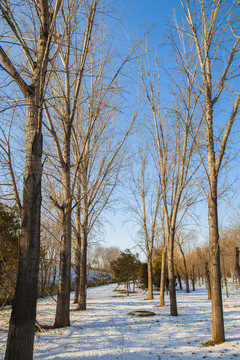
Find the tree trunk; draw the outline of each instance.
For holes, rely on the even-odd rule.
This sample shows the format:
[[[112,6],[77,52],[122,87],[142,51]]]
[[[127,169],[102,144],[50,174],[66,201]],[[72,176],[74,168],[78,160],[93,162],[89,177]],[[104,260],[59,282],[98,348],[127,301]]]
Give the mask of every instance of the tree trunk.
[[[60,254],[59,277],[58,292],[56,314],[54,327],[58,328],[61,327],[65,327],[70,325],[70,291],[71,261],[71,236],[70,238],[71,230],[71,218],[69,212],[71,213],[70,206],[63,211],[62,216],[62,232],[60,248]]]
[[[148,300],[152,300],[153,298],[153,290],[152,273],[152,257],[149,257],[148,260]]]
[[[237,274],[238,282],[239,284],[240,282],[240,273],[239,258],[239,254],[240,252],[238,247],[236,247],[235,250],[235,270]]]
[[[42,114],[39,106],[37,91],[35,95],[29,96],[26,100],[26,143],[25,164],[23,190],[23,201],[21,217],[22,223],[20,244],[19,245],[19,263],[17,280],[9,328],[7,346],[5,357],[6,360],[18,359],[21,360],[31,360],[33,357],[33,347],[35,330],[36,308],[38,284],[39,259],[40,249],[40,219],[41,197],[42,159],[42,145],[41,122]]]
[[[83,311],[86,310],[87,287],[87,240],[83,230],[81,237],[80,257],[80,279],[79,294],[77,310]]]
[[[70,325],[70,301],[71,279],[71,210],[70,177],[70,142],[71,130],[70,125],[65,133],[64,138],[64,145],[63,156],[65,164],[62,169],[62,194],[63,200],[61,225],[62,231],[60,249],[59,281],[58,288],[57,306],[54,327],[65,327]]]
[[[165,282],[166,264],[166,260],[167,248],[165,244],[164,247],[162,255],[161,273],[160,282],[160,303],[159,305],[160,307],[165,306],[164,297],[165,286]]]
[[[76,249],[75,260],[75,290],[74,299],[73,303],[76,304],[78,303],[78,301],[80,290],[80,252],[79,248]]]
[[[195,291],[195,277],[193,276],[191,276],[191,278],[192,290]]]
[[[177,278],[180,290],[182,290],[182,283],[180,274],[177,272]]]
[[[184,269],[185,277],[184,275],[186,287],[186,293],[190,293],[189,280],[187,265],[187,264],[184,252],[183,251],[182,247],[180,247],[180,249],[183,259]]]
[[[80,258],[80,289],[79,294],[78,305],[77,310],[86,310],[87,286],[87,250],[88,228],[88,202],[87,179],[87,166],[83,161],[81,169],[81,184],[82,204],[81,213],[82,217],[81,226],[81,235]]]
[[[211,285],[209,271],[208,267],[208,263],[206,261],[205,266],[205,275],[206,285],[208,293],[208,300],[211,300]]]
[[[81,253],[80,248],[81,250],[81,225],[80,221],[81,211],[81,180],[80,175],[78,170],[76,182],[76,204],[77,202],[76,211],[75,224],[76,232],[75,237],[76,241],[75,260],[75,288],[74,303],[77,305],[80,294],[80,269]]]
[[[178,316],[177,307],[176,291],[175,286],[175,282],[174,263],[174,255],[173,251],[174,247],[174,233],[172,230],[168,237],[168,267],[169,283],[170,303],[170,315],[173,316]]]
[[[190,293],[189,280],[188,274],[186,274],[185,277],[186,291],[186,293]]]
[[[211,172],[209,168],[209,179],[210,183],[209,186],[208,207],[209,229],[210,248],[211,270],[211,286],[212,308],[212,341],[215,343],[221,343],[225,341],[224,328],[222,301],[221,280],[220,255],[218,225],[217,200],[217,181],[215,175],[215,179],[211,176]]]
[[[195,291],[195,283],[196,279],[195,272],[195,267],[196,266],[192,265],[192,271],[191,278],[192,290]]]
[[[40,288],[40,292],[39,296],[42,298],[43,298],[45,293],[44,292],[44,265],[43,261],[40,265],[40,275],[41,279]]]
[[[53,276],[51,288],[51,293],[53,291],[56,283],[56,272],[57,272],[56,268],[56,264],[53,264]]]

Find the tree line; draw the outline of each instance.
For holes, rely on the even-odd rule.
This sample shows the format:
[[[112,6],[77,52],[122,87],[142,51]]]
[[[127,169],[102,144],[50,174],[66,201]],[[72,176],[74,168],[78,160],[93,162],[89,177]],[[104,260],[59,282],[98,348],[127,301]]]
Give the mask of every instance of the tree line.
[[[40,244],[50,239],[54,240],[59,257],[59,277],[55,327],[70,326],[71,263],[74,255],[76,271],[76,299],[79,311],[86,309],[86,276],[88,243],[100,236],[103,211],[110,207],[115,188],[120,184],[126,169],[124,184],[130,195],[123,202],[140,230],[139,236],[143,239],[148,263],[148,298],[152,299],[152,262],[154,243],[160,238],[162,245],[160,304],[164,305],[165,274],[168,269],[171,316],[178,316],[175,285],[176,267],[174,263],[175,245],[181,243],[179,229],[184,226],[200,198],[205,199],[208,205],[209,245],[209,269],[211,277],[212,320],[212,341],[216,344],[225,340],[222,305],[219,226],[218,221],[218,203],[220,175],[226,167],[229,137],[238,113],[240,95],[238,83],[239,21],[239,5],[237,1],[229,2],[220,0],[180,1],[184,22],[177,21],[177,14],[171,24],[166,42],[171,47],[171,60],[168,68],[166,63],[170,95],[166,107],[161,104],[161,67],[159,63],[162,48],[156,56],[148,47],[146,39],[152,35],[147,31],[142,38],[132,42],[119,61],[114,49],[114,40],[105,22],[106,14],[112,10],[106,2],[99,0],[80,1],[46,0],[21,2],[16,5],[0,0],[1,42],[0,48],[1,78],[1,163],[4,182],[4,197],[15,202],[20,220],[18,271],[5,359],[32,359],[36,313],[40,251]],[[130,77],[134,77],[134,92],[129,96],[125,92]]]

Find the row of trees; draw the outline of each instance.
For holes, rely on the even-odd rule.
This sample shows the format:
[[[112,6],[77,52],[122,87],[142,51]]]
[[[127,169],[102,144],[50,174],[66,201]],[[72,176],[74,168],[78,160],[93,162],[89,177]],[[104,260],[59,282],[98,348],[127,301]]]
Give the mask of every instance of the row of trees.
[[[187,225],[189,216],[198,202],[205,199],[208,205],[209,245],[209,264],[212,288],[212,341],[217,344],[225,340],[222,305],[219,228],[218,221],[218,208],[219,186],[221,182],[220,174],[226,167],[224,155],[227,151],[227,144],[231,130],[238,113],[240,97],[239,87],[237,79],[239,75],[238,59],[239,47],[239,6],[237,2],[229,3],[225,1],[206,1],[202,0],[198,2],[181,1],[183,13],[186,21],[179,23],[176,16],[170,30],[168,38],[172,51],[172,57],[175,61],[173,65],[174,70],[169,73],[172,103],[162,107],[160,93],[161,89],[160,68],[157,56],[154,62],[148,57],[149,48],[139,48],[138,66],[136,70],[146,101],[146,109],[144,127],[144,138],[136,150],[134,160],[137,164],[131,168],[130,185],[132,200],[127,206],[141,230],[140,235],[144,240],[149,272],[150,275],[153,252],[153,242],[160,237],[163,244],[162,275],[164,275],[167,261],[168,269],[170,300],[170,315],[178,316],[175,286],[174,251],[177,235],[181,227]],[[161,281],[160,304],[164,306],[164,276]],[[152,299],[152,288],[151,277],[149,274],[149,299]]]
[[[163,243],[160,300],[164,304],[164,276],[167,265],[168,270],[170,301],[170,315],[178,315],[175,285],[174,250],[177,231],[185,222],[193,205],[199,200],[199,191],[206,197],[208,205],[210,268],[212,288],[212,342],[224,342],[218,219],[218,192],[219,174],[223,168],[228,139],[238,112],[240,97],[238,82],[239,68],[237,63],[239,48],[238,23],[239,3],[220,0],[202,0],[197,3],[180,0],[185,21],[182,25],[177,22],[171,27],[168,38],[172,51],[171,71],[168,76],[172,101],[161,107],[160,91],[162,86],[159,78],[160,68],[158,60],[152,60],[148,48],[142,46],[141,39],[114,65],[113,41],[102,21],[106,10],[105,3],[99,0],[79,1],[26,1],[15,6],[4,0],[0,4],[2,36],[0,49],[2,102],[3,119],[1,141],[2,163],[7,185],[11,182],[21,224],[18,275],[8,336],[6,359],[13,359],[16,353],[23,360],[32,359],[36,308],[40,247],[40,233],[45,234],[44,239],[54,238],[59,250],[59,283],[55,327],[68,326],[70,322],[69,312],[72,247],[75,255],[78,310],[86,309],[86,271],[88,242],[98,231],[100,216],[107,205],[129,158],[127,182],[132,199],[126,203],[141,230],[148,262],[149,298],[152,298],[152,261],[154,241],[160,237]],[[134,55],[136,62],[132,68],[140,90],[141,98],[133,98],[136,105],[132,115],[123,106],[123,70]],[[144,121],[136,130],[137,138],[133,143],[133,154],[125,154],[124,147],[141,107]],[[24,174],[20,166],[23,148],[25,164]],[[22,145],[22,137],[27,141]],[[43,216],[40,223],[41,208]]]
[[[194,237],[193,233],[185,233],[181,232],[176,234],[175,239],[174,261],[175,273],[175,287],[178,281],[180,289],[183,289],[182,279],[184,283],[186,293],[190,293],[190,287],[195,292],[196,282],[200,286],[205,285],[208,291],[208,300],[211,300],[211,282],[209,272],[210,258],[209,245],[193,248],[192,244]],[[117,259],[110,262],[110,269],[113,275],[115,281],[119,284],[125,284],[127,296],[129,295],[130,285],[145,289],[148,289],[149,284],[148,280],[149,276],[147,264],[140,261],[137,254],[133,254],[130,250],[120,253]],[[227,296],[229,296],[228,291],[228,278],[234,279],[238,288],[240,282],[239,271],[240,267],[239,250],[240,246],[239,231],[239,225],[234,225],[221,232],[220,240],[221,246],[221,274],[222,286],[225,284]],[[161,288],[161,281],[162,255],[164,251],[164,244],[153,248],[151,282],[155,288]],[[165,279],[165,290],[168,292],[169,283],[168,278],[168,270],[162,275]]]
[[[2,101],[1,105],[4,116],[1,126],[1,137],[2,165],[5,185],[4,195],[10,197],[13,193],[21,222],[21,234],[19,244],[18,274],[8,335],[6,359],[12,359],[17,355],[19,359],[32,359],[36,312],[40,250],[40,234],[42,234],[41,249],[50,260],[57,256],[59,263],[57,308],[54,327],[70,326],[70,285],[72,254],[72,239],[74,244],[76,272],[76,280],[78,284],[78,310],[86,309],[86,281],[87,247],[89,235],[97,230],[103,209],[108,205],[110,197],[117,183],[122,166],[123,146],[136,117],[137,110],[123,123],[117,122],[120,112],[120,78],[123,68],[131,59],[133,52],[131,48],[120,61],[114,65],[114,56],[113,41],[103,20],[106,12],[111,10],[104,1],[97,0],[83,1],[40,0],[23,2],[16,5],[5,1],[0,1],[1,23],[1,44],[0,48]],[[51,253],[49,243],[55,241],[55,250]],[[7,192],[10,182],[13,188]],[[25,160],[24,173],[23,166],[21,160]],[[43,218],[40,223],[41,209]],[[21,142],[25,137],[25,145]]]

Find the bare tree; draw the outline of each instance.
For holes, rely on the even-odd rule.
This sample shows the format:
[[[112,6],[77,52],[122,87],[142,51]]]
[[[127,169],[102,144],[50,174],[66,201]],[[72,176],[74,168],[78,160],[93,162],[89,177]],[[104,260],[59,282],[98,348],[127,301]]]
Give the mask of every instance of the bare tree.
[[[56,152],[61,170],[61,196],[57,198],[53,193],[50,195],[53,203],[58,209],[61,215],[61,236],[60,255],[59,278],[59,287],[55,323],[55,327],[61,327],[70,325],[70,314],[71,256],[71,228],[72,202],[77,172],[79,167],[80,157],[77,161],[71,178],[71,140],[73,128],[77,113],[77,109],[81,92],[83,77],[90,45],[94,21],[99,0],[92,0],[84,6],[82,2],[77,2],[70,0],[61,8],[63,21],[60,25],[55,35],[55,45],[58,56],[55,62],[51,81],[49,87],[49,94],[51,97],[45,105],[45,111],[48,123],[45,125],[52,137],[56,148]],[[80,13],[83,9],[86,13],[85,18],[84,30],[78,28],[82,25]],[[73,46],[77,38],[83,44],[81,49]]]
[[[171,77],[173,85],[173,102],[169,111],[165,113],[161,110],[159,91],[160,87],[159,76],[159,67],[156,60],[151,68],[149,59],[141,55],[139,63],[139,73],[151,113],[151,124],[149,120],[149,128],[152,134],[154,140],[156,155],[158,159],[158,166],[160,179],[162,202],[166,235],[166,246],[168,266],[170,301],[170,314],[174,316],[178,316],[175,286],[174,261],[174,241],[176,229],[189,207],[195,200],[195,194],[189,192],[191,182],[200,164],[195,164],[194,168],[192,168],[191,160],[195,150],[195,142],[198,136],[201,125],[201,118],[196,116],[195,109],[198,103],[198,96],[194,99],[192,95],[194,80],[188,76],[183,89],[175,82],[173,77]]]
[[[6,359],[32,359],[33,355],[33,348],[36,312],[39,258],[40,240],[41,179],[42,175],[42,110],[47,69],[49,61],[49,55],[56,18],[61,1],[57,0],[54,7],[52,8],[53,3],[46,0],[27,2],[17,5],[11,4],[7,1],[0,1],[1,23],[1,28],[7,30],[1,37],[0,55],[1,67],[13,80],[24,96],[26,105],[26,133],[25,166],[23,184],[23,199],[21,203],[14,177],[12,172],[12,182],[21,220],[21,227],[22,235],[20,243],[19,268],[14,300],[9,329],[6,353]],[[23,13],[28,17],[29,21],[22,21]]]
[[[122,149],[126,139],[129,134],[138,112],[135,112],[128,128],[124,134],[120,136],[117,135],[117,129],[116,125],[112,123],[114,116],[114,104],[113,95],[110,101],[105,89],[101,91],[102,86],[100,81],[100,90],[97,86],[90,96],[90,101],[87,107],[86,112],[82,112],[81,118],[87,120],[87,124],[83,121],[78,122],[79,127],[75,129],[74,144],[75,158],[78,159],[81,152],[82,156],[77,175],[77,191],[76,214],[77,218],[75,231],[78,242],[77,247],[80,251],[76,258],[80,261],[79,268],[79,278],[80,286],[77,310],[86,310],[87,262],[87,256],[88,238],[93,229],[103,212],[109,204],[110,199],[119,179],[119,174],[122,167],[124,153]],[[101,78],[97,75],[95,79],[98,83]]]
[[[178,26],[179,31],[192,39],[195,47],[195,61],[194,70],[197,65],[197,72],[194,71],[188,59],[184,56],[179,60],[196,86],[201,92],[201,105],[203,109],[205,121],[206,146],[207,154],[207,169],[205,166],[208,182],[208,192],[207,196],[208,202],[209,240],[210,245],[212,297],[212,342],[219,343],[226,341],[225,340],[222,304],[221,283],[220,258],[219,240],[218,217],[218,181],[225,152],[227,148],[227,142],[235,119],[237,114],[240,100],[239,86],[236,87],[235,77],[238,76],[238,68],[237,55],[239,51],[239,46],[238,21],[236,17],[236,9],[237,3],[234,1],[230,3],[225,1],[202,0],[194,4],[187,0],[181,0],[182,7],[184,11],[188,27],[186,31],[182,27]],[[215,109],[219,108],[221,100],[225,101],[231,87],[231,106],[229,103],[228,115],[221,120],[221,130],[216,126],[216,122],[219,122],[219,116],[215,116],[216,112]]]
[[[139,140],[140,137],[138,133],[138,140],[139,144],[133,157],[134,162],[131,157],[128,167],[130,170],[129,186],[130,194],[132,194],[132,201],[130,197],[126,202],[128,211],[133,215],[133,220],[140,229],[139,234],[142,234],[144,241],[143,251],[145,252],[147,258],[148,274],[148,300],[152,300],[153,298],[152,264],[154,241],[159,230],[157,226],[158,224],[159,211],[161,195],[160,179],[150,152],[150,141],[145,141],[145,147],[144,144],[144,139]]]

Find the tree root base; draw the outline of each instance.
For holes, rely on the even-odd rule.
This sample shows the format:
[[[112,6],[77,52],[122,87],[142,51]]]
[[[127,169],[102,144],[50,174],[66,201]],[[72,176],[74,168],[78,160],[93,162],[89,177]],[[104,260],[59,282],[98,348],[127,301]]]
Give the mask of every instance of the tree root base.
[[[199,344],[205,346],[207,346],[205,347],[212,346],[218,345],[223,343],[225,341],[218,341],[208,340],[207,342],[203,342]]]

